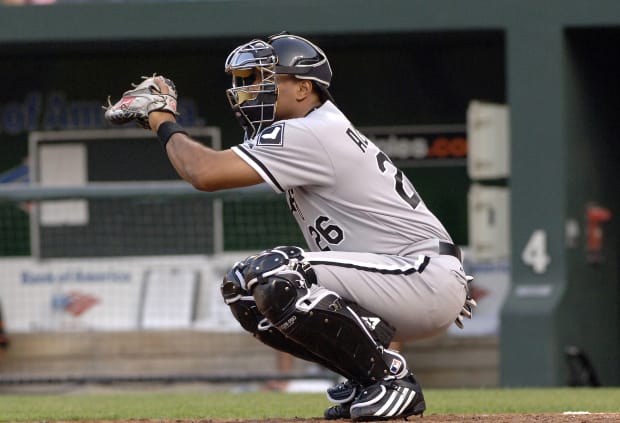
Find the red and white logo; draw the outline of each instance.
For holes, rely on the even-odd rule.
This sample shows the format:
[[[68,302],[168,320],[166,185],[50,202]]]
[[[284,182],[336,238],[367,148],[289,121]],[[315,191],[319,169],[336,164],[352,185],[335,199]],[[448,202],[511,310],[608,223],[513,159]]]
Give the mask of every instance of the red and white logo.
[[[77,318],[97,304],[100,303],[100,299],[91,295],[77,291],[70,292],[57,295],[52,298],[52,307],[57,310],[61,310],[70,314]]]
[[[119,108],[123,109],[123,110],[129,107],[131,103],[135,100],[135,97],[125,97],[124,99],[123,97],[119,103]]]

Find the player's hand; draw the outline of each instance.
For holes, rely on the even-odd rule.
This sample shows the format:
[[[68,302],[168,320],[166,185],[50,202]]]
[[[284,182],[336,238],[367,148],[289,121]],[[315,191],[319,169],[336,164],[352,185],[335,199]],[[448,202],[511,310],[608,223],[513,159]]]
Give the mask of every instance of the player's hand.
[[[149,113],[148,118],[149,127],[152,131],[156,133],[159,127],[163,122],[168,121],[176,121],[176,116],[179,114],[172,114],[167,111],[160,111],[156,110]],[[177,96],[176,89],[174,85],[171,80],[163,78],[155,78],[155,82],[160,89],[162,94],[169,95],[173,89],[173,94],[176,100]],[[173,84],[170,86],[166,81],[168,81]]]
[[[105,109],[105,118],[113,124],[121,125],[131,121],[136,121],[138,125],[146,129],[151,129],[156,130],[161,123],[166,120],[173,120],[178,115],[177,110],[177,94],[175,84],[169,79],[155,74],[151,77],[143,77],[144,81],[138,85],[134,85],[134,88],[125,92],[120,100],[113,105],[108,97],[108,105]],[[150,114],[157,113],[159,115],[153,118],[153,126],[150,121]],[[164,117],[159,114],[167,114],[170,117]]]
[[[471,296],[469,292],[469,285],[467,291],[466,299],[459,314],[455,320],[455,324],[461,329],[465,328],[464,327],[464,319],[471,319],[473,315],[473,308],[477,306],[476,302]],[[470,276],[466,276],[467,281],[468,285],[474,279]]]

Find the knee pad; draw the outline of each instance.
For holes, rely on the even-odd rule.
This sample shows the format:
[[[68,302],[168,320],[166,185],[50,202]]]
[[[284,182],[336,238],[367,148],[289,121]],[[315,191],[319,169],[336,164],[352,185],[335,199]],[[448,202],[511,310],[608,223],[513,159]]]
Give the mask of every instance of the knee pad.
[[[263,327],[269,324],[263,321],[265,317],[258,310],[251,292],[256,285],[271,275],[289,273],[299,279],[300,283],[304,283],[309,274],[311,280],[315,280],[314,273],[308,264],[299,262],[303,259],[303,248],[292,246],[280,246],[249,257],[234,264],[230,270],[224,275],[220,288],[221,293],[225,303],[229,305],[233,314],[246,330],[256,334],[262,321]],[[279,283],[274,293],[274,298],[282,301],[284,297],[276,295],[280,287]]]
[[[314,284],[316,281],[316,277],[309,263],[303,262],[303,250],[299,247],[277,247],[273,249],[265,251],[255,256],[249,257],[244,263],[243,276],[247,284],[247,290],[251,292],[255,285],[261,282],[266,278],[273,275],[293,271],[299,273],[307,286]]]
[[[270,322],[280,330],[288,325],[294,323],[298,299],[306,294],[307,290],[301,277],[298,273],[282,273],[268,277],[265,281],[255,286],[253,292],[253,296],[260,311]]]
[[[231,304],[236,302],[245,296],[251,296],[247,290],[246,283],[243,274],[243,270],[245,266],[244,262],[236,262],[233,266],[224,276],[220,288],[221,294],[226,304]]]
[[[264,318],[258,311],[254,299],[247,290],[246,283],[243,275],[243,271],[247,264],[245,259],[244,261],[235,263],[229,271],[224,276],[220,287],[220,291],[225,302],[230,308],[232,314],[245,330],[252,333],[256,333],[260,322]]]

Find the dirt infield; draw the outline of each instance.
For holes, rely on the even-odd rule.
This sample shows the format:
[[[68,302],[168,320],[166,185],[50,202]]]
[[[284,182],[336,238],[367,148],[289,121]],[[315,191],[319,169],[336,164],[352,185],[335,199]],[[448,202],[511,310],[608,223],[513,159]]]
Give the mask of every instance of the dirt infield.
[[[438,415],[432,414],[421,417],[414,417],[407,419],[392,420],[392,422],[431,423],[515,423],[527,422],[542,423],[582,423],[599,422],[610,423],[620,422],[620,413],[576,413],[564,413],[516,414],[501,414],[467,415],[452,414]],[[180,419],[174,420],[132,420],[85,420],[77,422],[54,422],[57,423],[329,423],[350,422],[350,420],[328,420],[308,418],[302,418],[284,419],[278,418],[276,419],[209,419],[187,420]]]

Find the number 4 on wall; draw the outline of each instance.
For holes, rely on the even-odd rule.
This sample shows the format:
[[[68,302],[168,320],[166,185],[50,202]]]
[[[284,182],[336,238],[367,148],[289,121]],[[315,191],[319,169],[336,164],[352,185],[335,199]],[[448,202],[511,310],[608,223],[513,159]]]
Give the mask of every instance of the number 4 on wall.
[[[532,234],[521,254],[521,258],[524,263],[532,267],[535,273],[540,274],[545,272],[551,260],[550,256],[547,254],[546,233],[544,230],[535,230]]]

